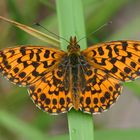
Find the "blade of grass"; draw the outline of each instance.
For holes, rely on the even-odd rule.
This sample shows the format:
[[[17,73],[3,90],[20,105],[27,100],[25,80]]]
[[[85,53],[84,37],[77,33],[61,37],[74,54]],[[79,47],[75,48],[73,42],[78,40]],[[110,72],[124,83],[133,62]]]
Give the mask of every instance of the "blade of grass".
[[[38,131],[40,130],[35,129],[29,125],[24,122],[23,122],[14,116],[6,112],[1,110],[0,113],[0,126],[5,126],[6,128],[20,137],[25,138],[23,139],[39,140],[46,140],[46,137],[48,136],[43,135],[42,132]]]
[[[36,127],[31,126],[31,124],[26,124],[28,123],[21,121],[23,120],[20,120],[15,116],[3,110],[0,110],[0,127],[4,126],[6,129],[15,134],[16,134],[17,137],[19,137],[19,139],[36,140],[64,140],[68,139],[68,135],[54,136],[50,137],[49,135],[45,133],[45,134],[41,131],[40,130],[35,128]]]
[[[56,1],[57,7],[58,16],[60,33],[61,36],[67,38],[65,39],[69,39],[70,36],[75,36],[75,34],[78,38],[78,39],[84,36],[85,36],[84,18],[83,15],[82,3],[81,0],[72,0],[68,1],[64,0],[58,0],[60,1]],[[71,110],[68,114],[68,122],[69,128],[70,140],[79,140],[77,139],[84,140],[93,140],[94,138],[93,123],[92,119],[92,115],[88,115],[81,112],[77,112],[73,110]],[[81,40],[83,41],[80,41],[81,49],[85,49],[87,45],[85,40]],[[61,48],[64,50],[66,50],[66,41],[65,43],[63,39],[62,41]]]
[[[59,46],[59,42],[60,44],[59,40],[56,39],[51,36],[48,35],[41,32],[30,27],[25,25],[12,20],[8,19],[4,17],[0,16],[0,19],[12,24],[17,27],[31,35],[43,41],[53,45],[54,46]]]

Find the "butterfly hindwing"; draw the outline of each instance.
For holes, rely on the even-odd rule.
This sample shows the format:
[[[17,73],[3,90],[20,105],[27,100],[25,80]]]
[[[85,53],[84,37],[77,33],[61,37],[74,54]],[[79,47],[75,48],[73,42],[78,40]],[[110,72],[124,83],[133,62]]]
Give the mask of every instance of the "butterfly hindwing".
[[[103,71],[98,69],[94,68],[94,66],[85,65],[81,67],[85,70],[84,73],[84,78],[86,82],[83,83],[86,83],[82,91],[81,90],[80,99],[80,109],[84,112],[89,113],[93,113],[93,114],[102,112],[108,109],[114,103],[115,103],[120,94],[122,89],[122,85],[120,83],[117,79],[111,77]]]
[[[133,80],[138,77],[140,76],[140,42],[138,41],[111,41],[113,42],[99,43],[101,44],[94,45],[85,50],[82,51],[81,54],[84,55],[88,62],[96,68],[102,70],[106,73],[115,78],[121,81],[126,81]]]
[[[56,66],[52,71],[47,73],[39,80],[33,84],[29,87],[29,93],[34,103],[40,108],[46,112],[53,114],[57,114],[66,112],[70,110],[72,106],[73,106],[71,97],[71,93],[68,87],[70,86],[64,84],[65,79],[66,75],[66,71],[65,66],[63,67]],[[67,84],[69,84],[68,82]]]
[[[45,47],[37,46],[19,46],[21,47],[10,48],[0,51],[0,69],[2,73],[5,77],[11,81],[16,84],[26,86],[24,85],[29,85],[33,83],[42,77],[47,72],[52,70],[54,66],[58,64],[64,56],[65,54],[65,52],[55,49]]]

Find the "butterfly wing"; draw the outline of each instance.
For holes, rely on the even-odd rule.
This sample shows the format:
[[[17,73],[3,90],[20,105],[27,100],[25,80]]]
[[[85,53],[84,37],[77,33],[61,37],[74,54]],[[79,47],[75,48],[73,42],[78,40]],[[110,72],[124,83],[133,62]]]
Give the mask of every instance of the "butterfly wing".
[[[116,101],[120,94],[122,89],[121,81],[125,81],[134,80],[134,79],[139,77],[140,75],[140,42],[138,41],[112,41],[114,42],[99,43],[101,44],[94,45],[82,51],[81,54],[85,58],[86,62],[84,66],[82,66],[84,70],[86,83],[84,90],[81,93],[80,107],[82,111],[89,113],[98,113],[103,111],[107,109]],[[86,63],[90,65],[86,67]]]
[[[66,54],[65,52],[59,50],[46,47],[36,46],[22,46],[18,47],[5,49],[0,51],[0,70],[5,77],[14,83],[23,86],[30,85],[41,78],[43,76],[49,71],[51,71],[63,58]]]
[[[89,72],[85,73],[85,77],[86,83],[84,90],[81,92],[80,103],[80,108],[83,112],[90,113],[94,114],[102,112],[108,109],[116,101],[119,96],[122,89],[122,87],[118,80],[115,79],[109,76],[104,72],[102,70],[96,69],[92,67],[90,69],[90,75]]]
[[[138,77],[140,76],[140,42],[138,41],[114,41],[110,42],[102,43],[95,45],[94,45],[85,50],[84,49],[81,53],[86,59],[90,64],[94,66],[94,68],[97,68],[103,71],[116,79],[117,79],[120,81],[126,81],[133,80]]]
[[[33,84],[29,87],[29,93],[33,101],[38,107],[46,112],[53,114],[57,114],[66,112],[70,110],[73,105],[72,103],[71,94],[69,87],[69,81],[66,80],[67,74],[67,66],[62,62],[51,71],[47,73],[39,80]]]

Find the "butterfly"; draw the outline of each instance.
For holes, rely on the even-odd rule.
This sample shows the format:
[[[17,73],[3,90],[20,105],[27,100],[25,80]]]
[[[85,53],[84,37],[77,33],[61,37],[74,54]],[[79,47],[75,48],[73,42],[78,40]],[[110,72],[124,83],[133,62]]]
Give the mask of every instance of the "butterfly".
[[[18,46],[14,48],[8,48],[0,51],[0,70],[3,76],[10,80],[11,82],[20,86],[27,86],[29,94],[35,105],[44,111],[53,114],[57,114],[64,113],[68,111],[72,108],[76,110],[80,110],[86,113],[94,114],[102,112],[110,108],[116,101],[120,95],[122,90],[122,82],[132,81],[140,76],[140,41],[131,41],[127,40],[121,41],[114,41],[101,43],[91,46],[86,49],[81,51],[76,37],[70,37],[69,45],[67,47],[67,52],[59,49],[41,46],[28,45]],[[21,28],[24,26],[18,26]]]

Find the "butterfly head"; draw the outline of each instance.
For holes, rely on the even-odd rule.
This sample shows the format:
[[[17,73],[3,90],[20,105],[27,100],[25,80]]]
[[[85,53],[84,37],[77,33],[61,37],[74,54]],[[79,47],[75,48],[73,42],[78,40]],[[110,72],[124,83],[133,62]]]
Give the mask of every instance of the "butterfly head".
[[[76,36],[72,37],[70,37],[70,41],[68,46],[67,47],[68,53],[79,53],[80,51],[80,47],[78,43],[77,42]]]

